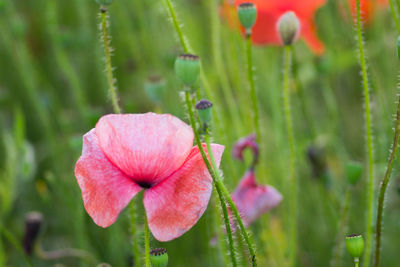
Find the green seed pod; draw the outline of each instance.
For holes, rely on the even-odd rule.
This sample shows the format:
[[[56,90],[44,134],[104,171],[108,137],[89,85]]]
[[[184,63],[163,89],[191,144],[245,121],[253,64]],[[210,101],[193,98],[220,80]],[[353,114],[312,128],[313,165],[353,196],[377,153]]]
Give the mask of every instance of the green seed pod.
[[[184,84],[186,86],[191,86],[197,81],[200,74],[200,60],[198,56],[190,54],[183,54],[179,56],[178,56],[175,62],[175,73]]]
[[[109,5],[114,1],[112,0],[96,0],[96,2],[100,5],[108,6]]]
[[[151,76],[145,84],[145,91],[148,97],[151,101],[155,103],[158,103],[162,102],[163,94],[164,96],[165,86],[165,80],[161,78],[163,77],[157,76]]]
[[[237,11],[239,20],[242,26],[247,30],[251,29],[255,23],[257,16],[257,11],[256,7],[253,3],[249,2],[247,2],[239,5]]]
[[[397,50],[397,55],[400,60],[400,35],[397,39],[397,44],[396,42]]]
[[[298,36],[299,35],[300,27],[300,22],[298,18],[294,12],[290,11],[289,11],[285,13],[278,19],[277,26],[279,34],[284,45],[292,45]]]
[[[199,116],[201,121],[206,124],[209,124],[211,121],[211,116],[212,116],[211,112],[212,104],[210,101],[206,100],[202,99],[204,100],[200,100],[196,105],[196,108],[198,111]]]
[[[354,185],[361,179],[363,171],[363,166],[361,163],[355,162],[350,162],[346,164],[345,169],[345,173],[349,184]]]
[[[164,248],[155,248],[150,251],[150,259],[152,267],[166,267],[168,264],[168,254],[166,249]]]
[[[364,240],[362,236],[357,234],[353,234],[346,237],[346,248],[348,253],[354,258],[358,258],[362,255],[364,247]]]

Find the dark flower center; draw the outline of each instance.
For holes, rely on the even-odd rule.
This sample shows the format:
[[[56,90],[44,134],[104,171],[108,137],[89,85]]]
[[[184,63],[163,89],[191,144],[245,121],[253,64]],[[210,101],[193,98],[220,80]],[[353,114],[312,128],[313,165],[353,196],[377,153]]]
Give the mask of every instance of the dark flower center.
[[[152,187],[152,184],[148,182],[137,182],[137,184],[143,188],[148,189]]]

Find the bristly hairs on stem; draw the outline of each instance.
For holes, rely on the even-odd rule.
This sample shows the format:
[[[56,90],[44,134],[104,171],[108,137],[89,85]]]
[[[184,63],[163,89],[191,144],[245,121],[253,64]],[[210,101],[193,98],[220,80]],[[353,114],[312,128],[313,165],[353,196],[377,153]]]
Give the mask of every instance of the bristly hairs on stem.
[[[373,219],[374,183],[374,161],[372,121],[372,117],[370,99],[370,92],[365,51],[364,46],[362,29],[361,10],[361,0],[356,0],[357,7],[356,26],[356,33],[358,46],[359,60],[361,71],[364,99],[364,111],[367,145],[368,172],[367,195],[367,212],[366,235],[366,240],[364,258],[364,266],[369,267],[372,247],[372,223]]]
[[[113,70],[111,57],[112,57],[113,50],[111,46],[110,47],[111,38],[108,32],[109,24],[109,17],[107,13],[107,7],[103,5],[100,8],[100,15],[101,21],[100,25],[101,35],[101,40],[103,45],[105,56],[104,60],[106,69],[105,68],[107,78],[109,94],[110,96],[114,112],[118,114],[121,113],[121,109],[119,105],[119,100],[117,94],[116,80],[113,75]]]

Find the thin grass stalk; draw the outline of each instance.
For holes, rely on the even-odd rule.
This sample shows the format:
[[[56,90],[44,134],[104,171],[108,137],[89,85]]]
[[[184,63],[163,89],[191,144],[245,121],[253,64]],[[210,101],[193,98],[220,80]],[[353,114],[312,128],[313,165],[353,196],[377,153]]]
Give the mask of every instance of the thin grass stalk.
[[[331,267],[340,267],[341,265],[341,260],[343,255],[344,243],[344,238],[346,230],[348,217],[348,213],[350,205],[351,188],[348,188],[345,193],[345,197],[341,212],[340,217],[338,224],[338,230],[336,236],[335,246],[333,252],[332,258],[330,264]]]
[[[383,179],[381,183],[378,199],[377,224],[376,222],[376,239],[375,248],[374,267],[380,267],[381,249],[382,245],[381,240],[382,240],[383,222],[383,214],[385,198],[386,192],[391,175],[396,157],[396,153],[398,148],[399,143],[400,123],[400,95],[397,104],[397,109],[395,125],[394,131],[394,138],[388,163],[386,171]]]
[[[5,238],[13,245],[22,256],[25,262],[29,267],[33,267],[31,260],[24,251],[22,247],[16,237],[9,231],[0,223],[0,234],[2,233]]]
[[[223,60],[221,49],[221,26],[217,9],[217,4],[215,0],[208,0],[208,5],[210,16],[210,18],[212,53],[216,70],[218,74],[218,79],[221,84],[221,88],[227,104],[229,114],[233,123],[234,136],[240,136],[241,132],[242,121],[242,117],[239,111],[238,104],[237,104],[230,86]]]
[[[366,234],[366,241],[364,257],[364,266],[369,267],[372,247],[372,231],[373,211],[374,189],[374,163],[373,144],[372,121],[372,117],[370,100],[369,87],[369,83],[367,71],[367,65],[362,33],[361,8],[360,0],[357,0],[357,7],[356,30],[359,54],[359,58],[361,69],[362,80],[364,97],[364,107],[366,128],[367,146],[368,172],[368,181],[367,185],[368,189],[367,198],[367,211]]]
[[[291,64],[292,50],[292,46],[285,46],[284,63],[283,91],[283,99],[284,111],[289,149],[289,171],[290,193],[290,198],[289,202],[290,208],[290,229],[289,252],[290,266],[294,266],[297,252],[297,224],[298,219],[297,202],[298,199],[297,194],[296,164],[295,143],[294,137],[293,122],[291,112],[290,89]]]
[[[83,87],[81,83],[81,80],[78,75],[75,68],[72,65],[66,53],[63,49],[60,42],[60,38],[57,38],[59,30],[57,28],[57,5],[56,1],[47,1],[46,11],[47,19],[47,23],[49,34],[50,41],[52,45],[53,54],[60,69],[63,74],[66,78],[72,91],[73,98],[78,111],[81,118],[85,118],[85,112],[87,104],[85,95],[83,91]]]
[[[396,3],[394,3],[394,0],[389,0],[389,3],[392,16],[394,22],[396,27],[397,31],[400,32],[400,24],[398,11],[395,7]],[[399,2],[398,0],[396,1]]]
[[[250,87],[250,91],[253,111],[253,122],[255,130],[256,136],[256,138],[258,142],[262,139],[260,127],[259,109],[258,104],[257,94],[255,86],[254,73],[253,65],[252,52],[252,44],[251,40],[252,36],[251,34],[247,34],[246,37],[246,46],[247,66],[247,70],[248,82]]]
[[[223,194],[223,195],[235,216],[239,226],[242,235],[248,247],[249,252],[251,257],[252,267],[257,266],[256,256],[254,248],[251,240],[245,228],[239,212],[228,191],[222,181],[218,171],[214,172],[214,171],[208,159],[203,147],[196,127],[191,98],[189,91],[185,91],[185,99],[189,115],[190,122],[195,136],[195,140],[203,159],[210,174],[215,182],[216,187],[220,188]],[[208,151],[211,159],[212,157],[212,150]]]

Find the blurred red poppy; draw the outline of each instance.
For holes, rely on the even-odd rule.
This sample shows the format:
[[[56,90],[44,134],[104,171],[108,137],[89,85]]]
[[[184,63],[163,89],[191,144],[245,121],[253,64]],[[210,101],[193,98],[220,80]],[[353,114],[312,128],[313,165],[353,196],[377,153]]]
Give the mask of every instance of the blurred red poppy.
[[[326,3],[326,0],[304,0],[300,1],[296,0],[235,0],[234,5],[236,7],[243,3],[248,2],[254,3],[257,8],[257,19],[252,31],[252,39],[253,43],[261,45],[281,45],[282,43],[277,30],[277,23],[280,17],[285,13],[289,11],[293,11],[299,19],[301,24],[300,34],[300,38],[302,38],[314,53],[319,55],[324,52],[324,46],[316,34],[316,28],[314,24],[314,18],[316,11]],[[225,0],[223,10],[223,12],[231,25],[233,24],[229,10],[229,0]]]

